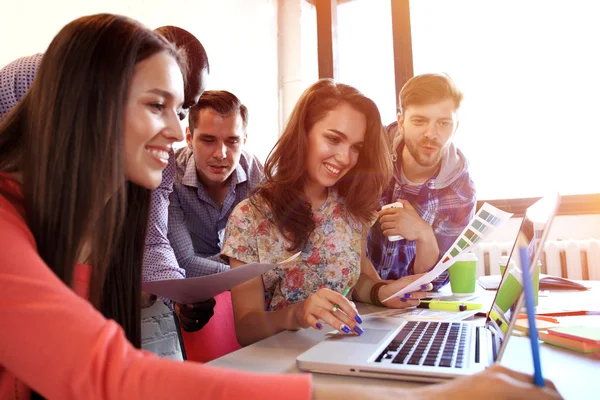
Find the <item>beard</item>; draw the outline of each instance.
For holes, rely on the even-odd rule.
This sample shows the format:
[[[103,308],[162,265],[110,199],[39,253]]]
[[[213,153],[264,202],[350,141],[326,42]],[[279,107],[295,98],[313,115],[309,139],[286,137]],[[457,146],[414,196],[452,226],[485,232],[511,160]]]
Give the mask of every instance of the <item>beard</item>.
[[[449,142],[443,146],[439,143],[437,141],[424,138],[420,140],[410,140],[405,137],[405,145],[413,158],[420,166],[427,167],[432,167],[437,165],[440,163],[444,153],[450,144]],[[438,150],[430,154],[424,154],[419,146],[434,147]]]

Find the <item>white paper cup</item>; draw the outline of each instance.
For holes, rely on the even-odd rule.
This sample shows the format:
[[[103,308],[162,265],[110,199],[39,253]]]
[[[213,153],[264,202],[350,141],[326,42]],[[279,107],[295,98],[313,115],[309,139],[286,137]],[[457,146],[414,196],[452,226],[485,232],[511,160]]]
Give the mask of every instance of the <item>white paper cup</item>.
[[[394,202],[396,203],[387,204],[382,207],[382,211],[383,210],[391,208],[403,208],[403,204],[400,202]],[[396,241],[401,240],[404,238],[402,236],[398,235],[392,235],[387,237],[389,241]]]

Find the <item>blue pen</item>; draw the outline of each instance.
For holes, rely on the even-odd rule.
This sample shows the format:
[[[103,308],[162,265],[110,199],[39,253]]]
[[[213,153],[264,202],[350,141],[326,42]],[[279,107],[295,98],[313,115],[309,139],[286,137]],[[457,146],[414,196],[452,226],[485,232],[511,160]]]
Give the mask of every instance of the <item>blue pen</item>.
[[[530,340],[534,369],[534,384],[539,387],[544,387],[545,383],[542,374],[539,348],[538,335],[535,319],[534,300],[530,270],[530,265],[527,247],[520,247],[519,252],[522,270],[522,274],[525,300],[528,322]]]

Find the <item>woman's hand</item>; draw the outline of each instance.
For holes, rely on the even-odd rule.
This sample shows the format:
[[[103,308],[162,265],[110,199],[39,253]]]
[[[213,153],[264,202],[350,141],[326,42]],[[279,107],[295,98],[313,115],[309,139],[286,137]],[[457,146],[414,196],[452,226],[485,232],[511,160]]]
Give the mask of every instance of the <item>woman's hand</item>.
[[[421,286],[419,291],[407,293],[402,297],[395,297],[382,304],[390,308],[404,308],[414,306],[418,306],[420,302],[420,299],[428,297],[428,291],[432,290],[433,286],[429,283]],[[393,295],[410,284],[411,283],[421,277],[424,274],[417,274],[404,277],[390,283],[380,288],[378,293],[380,301],[382,301]]]
[[[540,388],[533,384],[533,378],[529,375],[523,374],[498,365],[495,365],[475,375],[460,377],[442,384],[428,385],[422,388],[414,389],[409,389],[393,387],[387,387],[383,385],[369,387],[352,384],[339,385],[333,384],[316,384],[313,393],[313,400],[389,400],[402,399],[424,400],[443,399],[451,400],[474,399],[513,399],[518,400],[525,399],[554,400],[562,398],[551,381],[546,381],[546,387]]]
[[[541,388],[534,385],[532,376],[530,375],[511,370],[505,367],[495,364],[484,371],[474,375],[462,377],[440,385],[432,385],[414,392],[422,395],[416,398],[432,399],[441,398],[450,400],[457,399],[478,399],[483,398],[492,400],[497,399],[560,399],[561,397],[553,383],[549,379],[545,381],[545,387]]]
[[[323,321],[343,333],[354,333],[359,335],[363,333],[362,329],[359,326],[362,322],[354,304],[341,294],[332,290],[326,288],[322,288],[308,298],[303,302],[295,305],[294,316],[296,325],[302,328],[307,328],[311,326],[316,329],[320,330],[324,327],[320,321]]]

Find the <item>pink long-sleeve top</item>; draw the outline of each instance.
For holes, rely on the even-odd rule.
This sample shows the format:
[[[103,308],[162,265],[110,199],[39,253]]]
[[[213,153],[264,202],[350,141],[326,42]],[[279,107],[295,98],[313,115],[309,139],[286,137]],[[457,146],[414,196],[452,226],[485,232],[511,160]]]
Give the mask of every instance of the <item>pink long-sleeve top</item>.
[[[261,399],[278,393],[287,399],[311,399],[311,376],[306,374],[272,375],[261,375],[217,368],[194,363],[162,359],[151,353],[136,349],[128,342],[120,326],[112,320],[105,319],[82,295],[86,285],[73,285],[78,294],[59,280],[38,255],[34,239],[23,215],[20,187],[5,174],[0,173],[0,192],[10,193],[11,202],[0,194],[0,400],[29,398],[29,388],[33,388],[48,399],[201,399]],[[77,269],[75,281],[85,279],[85,269]]]

